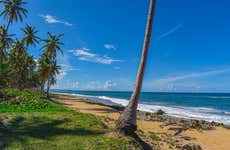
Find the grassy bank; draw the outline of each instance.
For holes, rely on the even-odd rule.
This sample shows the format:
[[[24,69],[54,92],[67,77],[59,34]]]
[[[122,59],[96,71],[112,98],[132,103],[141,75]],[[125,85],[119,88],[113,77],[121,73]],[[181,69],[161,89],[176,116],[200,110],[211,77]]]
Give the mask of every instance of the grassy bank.
[[[76,112],[68,110],[61,106],[45,99],[38,92],[29,90],[21,92],[13,89],[2,92],[0,102],[1,100],[0,109],[0,149],[64,149],[99,149],[97,150],[106,149],[138,149],[140,148],[138,144],[130,138],[119,135],[115,137],[111,137],[108,133],[114,129],[109,127],[108,127],[102,122],[101,118],[93,115]]]

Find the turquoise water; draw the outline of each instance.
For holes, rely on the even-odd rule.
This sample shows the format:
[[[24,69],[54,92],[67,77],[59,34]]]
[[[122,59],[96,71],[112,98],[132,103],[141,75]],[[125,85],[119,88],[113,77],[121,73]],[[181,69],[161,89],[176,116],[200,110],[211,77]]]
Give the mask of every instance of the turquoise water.
[[[144,111],[153,112],[159,109],[163,110],[169,115],[177,117],[185,118],[200,119],[210,121],[214,121],[221,122],[226,124],[230,124],[230,94],[218,93],[164,93],[146,92],[142,92],[140,99],[140,103],[138,109]],[[56,90],[53,92],[63,93],[87,98],[98,101],[103,103],[112,104],[117,104],[121,105],[126,106],[131,95],[131,92],[119,92],[97,91],[82,91],[60,90]]]

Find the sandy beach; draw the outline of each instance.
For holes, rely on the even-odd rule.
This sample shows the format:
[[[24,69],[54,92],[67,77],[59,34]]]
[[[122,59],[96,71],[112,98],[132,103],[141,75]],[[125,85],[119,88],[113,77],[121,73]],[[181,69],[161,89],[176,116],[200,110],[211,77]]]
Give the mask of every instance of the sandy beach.
[[[151,132],[163,134],[166,134],[172,137],[175,142],[179,141],[183,143],[183,144],[188,143],[192,143],[199,144],[202,148],[204,150],[229,150],[230,148],[230,144],[229,140],[230,134],[230,130],[222,127],[217,127],[213,130],[204,131],[200,131],[195,129],[190,129],[185,131],[181,133],[177,136],[175,136],[175,131],[169,129],[176,126],[169,125],[171,126],[162,127],[163,123],[162,122],[138,120],[138,129],[139,129],[145,133]],[[108,117],[112,119],[117,120],[119,116],[119,111],[110,107],[98,104],[88,103],[85,99],[72,96],[63,95],[59,95],[59,97],[55,99],[55,101],[64,105],[67,107],[80,112],[85,113],[93,114],[94,115]],[[165,143],[166,142],[160,142],[160,146],[162,150],[167,150],[168,148]]]

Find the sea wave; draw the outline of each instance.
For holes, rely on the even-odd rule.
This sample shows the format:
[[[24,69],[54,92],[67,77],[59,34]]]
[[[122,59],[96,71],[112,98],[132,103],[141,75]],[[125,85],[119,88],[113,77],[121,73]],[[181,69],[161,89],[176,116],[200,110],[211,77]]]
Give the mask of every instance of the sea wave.
[[[216,109],[203,107],[192,107],[172,106],[167,106],[163,105],[155,104],[140,103],[138,106],[138,110],[149,112],[155,112],[160,109],[164,111],[170,116],[188,119],[194,119],[210,121],[210,122],[213,121],[222,123],[230,125],[230,112],[224,112]],[[129,100],[126,99],[116,98],[105,96],[97,96],[78,94],[62,93],[60,94],[65,94],[79,97],[86,98],[93,100],[97,100],[99,102],[106,103],[111,103],[118,104],[123,106],[127,106]]]

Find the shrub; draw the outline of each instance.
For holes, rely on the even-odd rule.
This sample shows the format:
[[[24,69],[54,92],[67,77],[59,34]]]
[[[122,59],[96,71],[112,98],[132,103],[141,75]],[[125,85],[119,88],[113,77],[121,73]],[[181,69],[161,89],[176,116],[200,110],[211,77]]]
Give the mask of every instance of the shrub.
[[[5,89],[3,90],[5,99],[9,99],[17,96],[18,94],[19,96],[21,92],[19,91],[21,90],[16,89]]]
[[[47,108],[51,107],[51,102],[41,97],[43,96],[38,91],[34,90],[25,90],[21,91],[16,89],[6,89],[5,91],[4,89],[4,94],[5,100],[3,102],[4,105],[8,105],[15,106],[25,107],[31,109],[40,109]]]

